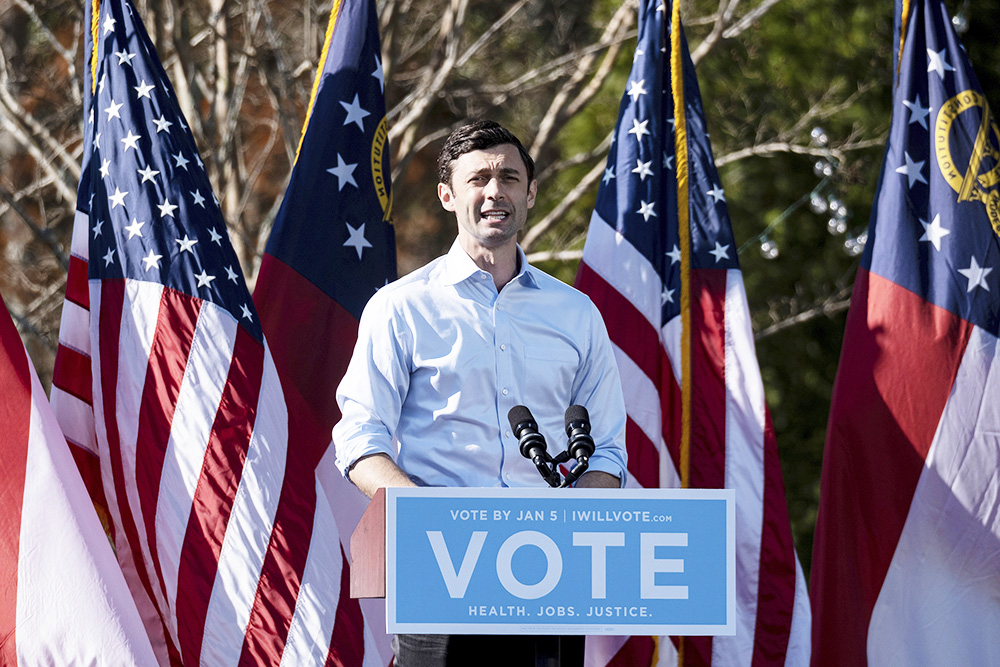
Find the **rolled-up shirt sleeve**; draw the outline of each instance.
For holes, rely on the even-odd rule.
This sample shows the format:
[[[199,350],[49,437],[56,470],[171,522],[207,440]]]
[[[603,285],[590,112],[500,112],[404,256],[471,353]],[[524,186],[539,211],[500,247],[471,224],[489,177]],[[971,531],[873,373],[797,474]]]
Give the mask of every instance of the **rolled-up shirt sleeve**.
[[[343,415],[332,431],[333,445],[336,451],[336,465],[345,477],[360,458],[381,453],[396,459],[394,436],[410,381],[409,356],[413,336],[404,328],[400,328],[392,313],[392,304],[388,294],[379,292],[371,299],[364,310],[359,323],[358,339],[348,368],[338,388],[336,399]]]

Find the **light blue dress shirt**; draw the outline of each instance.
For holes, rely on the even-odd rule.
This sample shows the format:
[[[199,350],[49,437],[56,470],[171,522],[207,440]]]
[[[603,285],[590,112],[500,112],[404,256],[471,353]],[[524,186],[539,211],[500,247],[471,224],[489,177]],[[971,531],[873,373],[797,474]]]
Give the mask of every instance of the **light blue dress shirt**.
[[[521,272],[498,293],[491,275],[479,269],[456,241],[448,254],[376,292],[361,316],[357,345],[336,397],[343,416],[332,432],[337,465],[346,476],[357,459],[377,453],[388,454],[419,486],[510,487],[547,486],[534,465],[521,455],[507,418],[510,408],[524,404],[532,413],[553,457],[567,447],[563,416],[567,407],[577,403],[589,409],[596,448],[588,469],[608,472],[624,482],[626,473],[625,427],[626,413],[616,362],[601,314],[586,295],[529,265],[522,250],[518,248]]]

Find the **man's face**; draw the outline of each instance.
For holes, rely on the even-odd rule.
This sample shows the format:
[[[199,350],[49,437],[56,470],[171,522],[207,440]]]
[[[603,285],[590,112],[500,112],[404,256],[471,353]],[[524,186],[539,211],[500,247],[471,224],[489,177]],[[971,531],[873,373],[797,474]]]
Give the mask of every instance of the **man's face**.
[[[510,144],[503,144],[488,149],[473,151],[462,155],[454,162],[450,184],[438,183],[438,194],[443,208],[456,213],[459,239],[465,250],[483,249],[494,250],[507,244],[516,243],[515,237],[525,224],[528,210],[534,205],[537,186],[535,181],[528,182],[526,168],[516,147]]]

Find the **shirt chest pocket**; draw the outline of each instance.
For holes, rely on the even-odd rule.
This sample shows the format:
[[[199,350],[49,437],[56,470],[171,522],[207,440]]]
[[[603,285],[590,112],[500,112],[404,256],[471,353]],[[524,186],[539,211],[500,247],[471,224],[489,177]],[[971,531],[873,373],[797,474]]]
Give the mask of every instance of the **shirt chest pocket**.
[[[524,351],[524,375],[523,382],[529,396],[543,399],[547,396],[549,400],[553,398],[562,403],[572,395],[573,387],[580,365],[580,357],[577,351],[569,346],[556,346],[528,345]]]

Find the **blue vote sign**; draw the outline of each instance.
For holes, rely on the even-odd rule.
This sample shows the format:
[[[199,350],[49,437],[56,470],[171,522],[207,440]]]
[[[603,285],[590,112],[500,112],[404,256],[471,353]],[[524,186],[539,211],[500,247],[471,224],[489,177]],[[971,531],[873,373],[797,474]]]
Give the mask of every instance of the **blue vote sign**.
[[[386,490],[386,592],[387,630],[391,633],[456,634],[735,635],[735,494],[734,490],[676,489],[539,489],[391,488]]]

